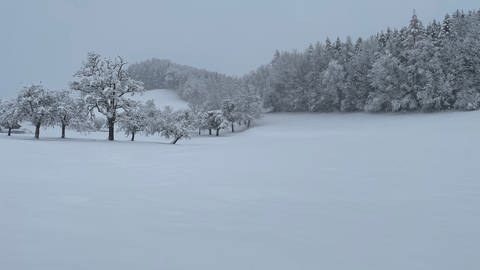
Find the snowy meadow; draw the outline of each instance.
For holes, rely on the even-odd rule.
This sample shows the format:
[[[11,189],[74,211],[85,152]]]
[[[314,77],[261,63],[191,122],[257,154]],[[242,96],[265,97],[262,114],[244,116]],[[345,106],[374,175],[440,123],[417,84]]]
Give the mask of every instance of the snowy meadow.
[[[236,133],[222,133],[220,137],[198,136],[174,146],[157,136],[140,137],[133,143],[120,132],[115,142],[106,142],[106,133],[67,133],[67,140],[58,139],[59,129],[43,129],[41,140],[34,140],[30,134],[0,137],[2,175],[0,182],[0,265],[6,269],[354,269],[477,269],[480,217],[480,185],[478,181],[479,112],[395,115],[345,114],[267,114],[250,129]],[[152,92],[152,96],[164,99],[165,95]]]
[[[386,28],[367,37],[354,40],[349,37],[308,44],[304,50],[275,51],[270,61],[243,75],[230,75],[155,58],[139,60],[148,47],[163,53],[159,46],[171,42],[189,45],[188,52],[169,52],[183,59],[204,54],[211,58],[203,66],[210,66],[223,57],[216,54],[222,46],[216,39],[229,39],[214,30],[223,23],[216,22],[206,29],[214,35],[208,50],[203,51],[196,47],[209,38],[190,26],[189,20],[177,20],[175,24],[150,23],[156,29],[169,28],[169,34],[161,34],[133,25],[138,21],[130,14],[110,20],[116,25],[105,32],[97,25],[88,29],[86,20],[78,20],[89,34],[82,38],[90,49],[103,40],[109,44],[102,50],[111,53],[122,52],[138,62],[129,62],[121,56],[106,56],[90,51],[68,79],[54,73],[53,66],[64,66],[54,60],[74,59],[80,47],[72,40],[66,45],[49,46],[41,42],[14,42],[1,51],[9,52],[16,47],[42,55],[45,48],[66,48],[71,55],[62,57],[55,53],[39,71],[49,71],[44,81],[9,90],[0,101],[0,270],[62,269],[270,270],[312,269],[359,270],[475,270],[480,269],[480,184],[479,180],[480,120],[480,10],[458,11],[423,24],[415,10],[408,24],[399,28]],[[48,24],[46,37],[76,37],[76,28],[60,21],[73,18],[73,12],[55,12],[55,23]],[[7,62],[7,84],[18,84],[18,79],[35,81],[42,73],[28,72],[24,64]],[[242,50],[269,46],[257,41],[242,45],[230,40],[229,53],[242,58],[248,54]],[[94,15],[101,4],[76,1],[73,10],[89,7],[79,14],[92,16],[91,22],[98,23]],[[281,29],[269,20],[274,29],[260,35],[279,33],[292,40],[296,37],[282,33],[289,29],[303,29],[298,34],[307,33],[306,28]],[[11,30],[34,40],[42,39],[15,29],[35,19],[20,20]],[[238,36],[264,28],[241,31],[233,24],[225,23]],[[119,14],[113,8],[117,3],[100,14],[100,18]],[[157,45],[140,37],[146,34],[161,37]],[[63,88],[47,86],[48,80],[64,80]],[[118,38],[137,46],[129,50],[122,50]],[[73,1],[48,1],[47,12],[60,3]],[[192,33],[176,29],[184,21]],[[66,28],[60,32],[52,31],[56,24]],[[117,28],[127,32],[109,37]],[[106,37],[94,38],[92,28]],[[182,38],[176,40],[170,34],[181,33]],[[139,11],[137,16],[149,17]]]

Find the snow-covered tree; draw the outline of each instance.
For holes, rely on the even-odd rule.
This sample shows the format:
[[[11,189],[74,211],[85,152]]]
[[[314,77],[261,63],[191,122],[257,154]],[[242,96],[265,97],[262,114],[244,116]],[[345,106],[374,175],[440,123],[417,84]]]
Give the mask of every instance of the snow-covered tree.
[[[234,126],[236,122],[240,121],[240,116],[237,110],[237,106],[233,101],[229,100],[224,100],[222,107],[222,111],[223,117],[226,121],[230,123],[231,128],[231,132],[235,132]]]
[[[207,129],[208,129],[207,124],[207,118],[205,117],[205,113],[200,111],[196,111],[190,110],[192,115],[193,121],[193,125],[196,129],[198,131],[198,135],[201,135],[201,131]]]
[[[124,131],[127,136],[131,135],[131,141],[135,141],[135,135],[139,132],[145,131],[147,124],[147,114],[146,107],[139,102],[131,104],[128,109],[119,115],[119,121],[118,119],[120,130]]]
[[[209,135],[212,135],[212,130],[216,130],[216,136],[219,136],[220,129],[224,129],[229,126],[228,125],[228,121],[224,118],[223,113],[221,110],[211,110],[213,111],[208,111],[204,113],[203,112],[203,117],[205,120],[206,126],[205,126],[209,131]]]
[[[411,18],[410,23],[406,30],[406,36],[404,40],[404,42],[407,44],[403,45],[408,48],[413,48],[416,43],[423,39],[425,34],[425,30],[422,23],[417,16],[415,10],[414,13]]]
[[[144,107],[144,113],[146,125],[145,130],[147,135],[158,134],[168,139],[173,138],[171,144],[176,144],[181,138],[189,138],[192,133],[198,128],[195,124],[195,118],[191,110],[174,111],[168,106],[161,110],[155,109],[153,102]]]
[[[242,122],[249,128],[253,120],[261,117],[262,113],[262,100],[260,96],[251,90],[243,90],[239,95],[236,100],[237,107],[236,110],[238,114],[238,119],[236,120]]]
[[[332,60],[329,64],[327,68],[323,73],[322,78],[322,83],[324,98],[322,101],[322,106],[324,109],[324,111],[334,111],[336,110],[341,111],[344,100],[345,84],[344,85],[345,78],[345,74],[344,69],[336,60]]]
[[[348,82],[346,94],[346,99],[350,101],[349,103],[355,103],[353,107],[347,108],[351,111],[364,110],[365,102],[371,90],[371,85],[368,77],[368,73],[372,66],[375,55],[375,51],[378,45],[377,41],[363,41],[362,39],[358,39],[355,45],[355,52],[347,68],[346,67]]]
[[[74,129],[78,131],[85,131],[93,129],[94,125],[90,118],[86,105],[83,100],[76,98],[72,97],[72,93],[68,90],[64,90],[56,93],[56,97],[55,104],[56,108],[55,113],[55,120],[61,128],[61,139],[65,138],[66,134],[66,127]]]
[[[171,144],[176,144],[180,139],[184,138],[188,138],[193,133],[196,128],[194,125],[194,118],[192,112],[187,110],[183,111],[172,111],[172,108],[166,107],[162,112],[162,126],[160,134],[168,139],[173,138]]]
[[[0,126],[5,128],[6,130],[7,128],[7,135],[11,137],[11,133],[12,129],[17,129],[21,127],[20,124],[21,120],[21,115],[18,107],[16,101],[10,100],[8,101],[0,101]]]
[[[127,64],[120,56],[114,59],[106,58],[102,58],[99,54],[93,53],[89,53],[86,61],[75,75],[78,80],[71,84],[72,89],[80,91],[84,100],[90,111],[96,111],[106,117],[109,131],[108,140],[114,141],[114,127],[117,120],[118,114],[127,109],[133,102],[126,96],[135,94],[143,91],[143,84],[140,82],[131,78],[126,69]]]
[[[35,126],[35,133],[34,138],[39,140],[41,126],[53,126],[55,123],[56,109],[56,96],[54,92],[46,91],[42,85],[32,85],[24,88],[18,96],[17,101],[18,108],[22,119],[29,121]]]
[[[401,102],[402,98],[406,92],[405,89],[405,81],[408,75],[401,64],[400,60],[396,57],[390,54],[386,54],[380,56],[374,64],[370,73],[369,76],[371,80],[374,91],[370,93],[366,101],[365,110],[370,112],[389,111],[398,111],[402,109]]]
[[[204,109],[206,105],[207,101],[208,94],[207,88],[206,81],[196,76],[190,76],[183,87],[181,95],[184,98],[189,101],[189,106],[193,112],[198,112]]]

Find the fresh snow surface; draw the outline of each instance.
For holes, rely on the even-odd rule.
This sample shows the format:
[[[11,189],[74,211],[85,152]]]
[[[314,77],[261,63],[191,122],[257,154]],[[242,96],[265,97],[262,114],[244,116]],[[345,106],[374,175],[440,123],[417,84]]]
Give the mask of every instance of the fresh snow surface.
[[[480,195],[479,164],[480,112],[456,113],[392,115],[344,114],[268,114],[251,129],[235,134],[224,132],[221,137],[200,136],[171,146],[156,136],[146,138],[141,136],[133,143],[120,133],[117,142],[107,142],[105,133],[84,134],[66,133],[71,139],[59,140],[59,129],[42,130],[42,140],[34,141],[31,134],[10,137],[0,134],[0,269],[63,269],[209,269],[259,269],[358,269],[379,270],[450,269],[480,270]]]

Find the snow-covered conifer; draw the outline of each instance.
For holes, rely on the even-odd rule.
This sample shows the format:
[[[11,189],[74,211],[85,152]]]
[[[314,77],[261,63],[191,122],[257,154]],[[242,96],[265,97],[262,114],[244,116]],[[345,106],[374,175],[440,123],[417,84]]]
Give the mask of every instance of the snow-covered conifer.
[[[336,110],[341,111],[344,99],[345,93],[345,83],[344,85],[345,78],[345,74],[343,66],[338,63],[338,62],[334,60],[329,63],[327,69],[323,72],[322,79],[322,84],[325,98],[326,97],[324,106],[326,111],[332,111]]]

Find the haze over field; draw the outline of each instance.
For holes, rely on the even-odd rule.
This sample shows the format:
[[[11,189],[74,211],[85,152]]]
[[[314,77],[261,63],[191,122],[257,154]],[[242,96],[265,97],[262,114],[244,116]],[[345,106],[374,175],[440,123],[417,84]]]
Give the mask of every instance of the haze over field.
[[[353,38],[366,37],[388,27],[399,27],[407,24],[414,8],[425,23],[434,19],[441,20],[445,14],[458,9],[478,9],[478,2],[473,0],[382,1],[378,0],[357,1],[353,0],[331,1],[302,0],[290,1],[260,1],[248,0],[244,1],[194,0],[181,1],[165,0],[160,1],[144,0],[137,1],[51,0],[40,1],[28,0],[0,1],[0,31],[2,35],[0,46],[0,57],[3,63],[0,67],[0,98],[11,97],[25,84],[43,82],[46,86],[55,90],[65,88],[88,51],[93,50],[107,56],[123,55],[131,64],[152,57],[171,59],[175,62],[208,69],[222,73],[242,75],[271,60],[275,49],[285,50],[302,49],[312,42],[349,35]]]

